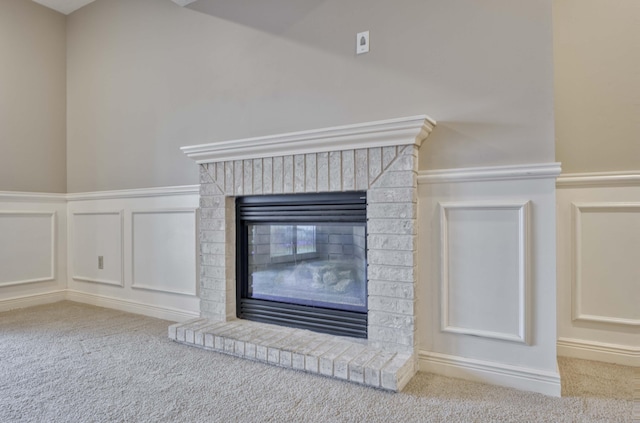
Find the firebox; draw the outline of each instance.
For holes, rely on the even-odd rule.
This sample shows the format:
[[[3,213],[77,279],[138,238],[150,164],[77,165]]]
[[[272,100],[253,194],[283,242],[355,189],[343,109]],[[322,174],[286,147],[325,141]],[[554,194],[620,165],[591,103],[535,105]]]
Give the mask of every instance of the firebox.
[[[239,318],[312,330],[339,335],[363,338],[367,336],[366,192],[341,192],[337,193],[272,195],[236,197],[237,314]]]

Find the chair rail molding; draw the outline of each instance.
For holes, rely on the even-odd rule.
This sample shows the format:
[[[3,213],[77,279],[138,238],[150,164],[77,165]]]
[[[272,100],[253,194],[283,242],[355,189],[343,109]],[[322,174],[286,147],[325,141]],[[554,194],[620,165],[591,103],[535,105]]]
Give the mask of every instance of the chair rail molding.
[[[494,166],[463,168],[431,170],[423,170],[418,172],[418,184],[426,184],[462,182],[503,181],[515,180],[556,178],[560,175],[561,167],[560,163],[542,163],[540,164],[528,164],[504,166]]]
[[[613,187],[640,186],[640,171],[630,171],[628,172],[603,172],[581,173],[568,173],[560,175],[557,181],[557,188],[580,188]]]

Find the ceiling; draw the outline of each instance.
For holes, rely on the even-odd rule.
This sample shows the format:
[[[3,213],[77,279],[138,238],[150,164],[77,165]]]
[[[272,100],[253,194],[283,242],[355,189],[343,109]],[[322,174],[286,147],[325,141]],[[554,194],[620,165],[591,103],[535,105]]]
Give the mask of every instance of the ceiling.
[[[84,6],[96,0],[31,0],[40,4],[64,14],[67,15]],[[175,3],[181,6],[185,6],[198,0],[171,0]]]

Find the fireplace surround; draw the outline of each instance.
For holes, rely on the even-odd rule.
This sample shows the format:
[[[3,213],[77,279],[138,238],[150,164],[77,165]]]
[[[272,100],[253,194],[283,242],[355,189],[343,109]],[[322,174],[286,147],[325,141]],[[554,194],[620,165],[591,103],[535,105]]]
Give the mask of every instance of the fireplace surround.
[[[227,347],[221,334],[220,351],[245,356],[253,333],[258,333],[236,318],[236,198],[246,196],[364,191],[366,195],[367,295],[367,341],[347,346],[341,337],[323,338],[321,343],[340,343],[341,352],[318,352],[318,366],[308,368],[304,363],[300,369],[340,377],[341,366],[347,368],[344,379],[392,390],[400,390],[416,372],[415,297],[416,276],[417,190],[418,148],[436,124],[426,116],[411,117],[271,136],[184,147],[182,151],[200,165],[201,206],[199,226],[200,244],[200,280],[201,320],[171,326],[169,333],[173,340],[216,349],[216,331],[228,324],[227,335],[242,327],[242,353],[238,354],[238,341]],[[293,358],[299,345],[311,348],[301,340],[313,335],[285,330],[287,336],[278,337],[277,347],[270,348],[278,353],[277,360],[272,358],[267,347],[263,361],[296,368]],[[320,369],[323,357],[331,357],[331,370],[327,373]],[[371,370],[371,384],[359,373],[359,369]],[[248,358],[260,360],[257,350]],[[396,373],[385,379],[385,371]],[[207,330],[211,331],[210,341],[207,345]],[[312,352],[306,351],[307,356],[315,357]]]

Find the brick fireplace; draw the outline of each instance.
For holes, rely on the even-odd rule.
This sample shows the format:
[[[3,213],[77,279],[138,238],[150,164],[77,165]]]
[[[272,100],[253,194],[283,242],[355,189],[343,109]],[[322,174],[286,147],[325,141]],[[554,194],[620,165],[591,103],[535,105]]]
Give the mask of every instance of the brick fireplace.
[[[282,366],[344,379],[389,390],[400,390],[416,372],[415,297],[416,282],[417,190],[418,148],[436,124],[426,115],[271,136],[184,147],[183,151],[200,165],[200,277],[201,319],[171,326],[169,336],[177,341]],[[365,341],[240,320],[236,316],[236,246],[235,197],[280,194],[340,192],[367,191],[367,247],[368,337]]]

